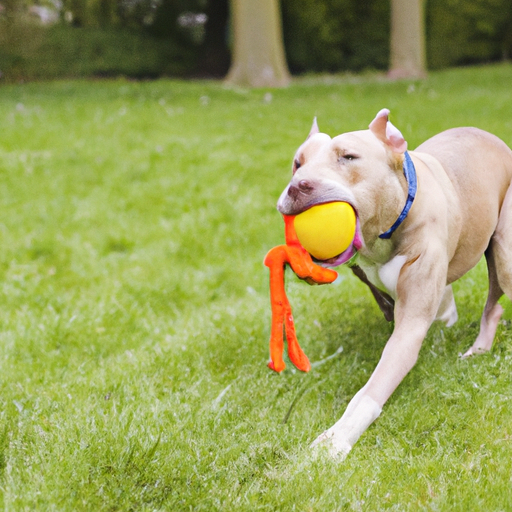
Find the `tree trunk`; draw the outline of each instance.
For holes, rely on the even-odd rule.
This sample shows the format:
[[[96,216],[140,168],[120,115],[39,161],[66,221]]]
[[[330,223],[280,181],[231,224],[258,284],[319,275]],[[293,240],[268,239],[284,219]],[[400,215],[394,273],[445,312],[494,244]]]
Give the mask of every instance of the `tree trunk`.
[[[227,83],[243,86],[256,87],[281,87],[289,85],[290,77],[285,58],[280,13],[278,0],[231,0],[231,9],[233,33],[233,55],[231,67],[226,78]]]
[[[425,0],[391,0],[391,49],[389,77],[394,78],[424,78],[426,74],[425,26]]]

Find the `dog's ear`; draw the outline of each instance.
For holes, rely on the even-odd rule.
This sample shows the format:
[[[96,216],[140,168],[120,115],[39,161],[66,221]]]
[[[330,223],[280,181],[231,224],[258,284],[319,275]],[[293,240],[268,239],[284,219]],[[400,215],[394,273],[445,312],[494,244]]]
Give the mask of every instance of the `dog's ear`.
[[[380,140],[388,146],[393,152],[403,154],[407,149],[407,143],[399,130],[388,120],[389,114],[389,109],[383,109],[378,112],[374,120],[370,123],[369,128],[372,133]]]
[[[311,129],[306,140],[307,140],[314,135],[318,133],[319,133],[319,129],[316,116],[315,116],[313,121]]]

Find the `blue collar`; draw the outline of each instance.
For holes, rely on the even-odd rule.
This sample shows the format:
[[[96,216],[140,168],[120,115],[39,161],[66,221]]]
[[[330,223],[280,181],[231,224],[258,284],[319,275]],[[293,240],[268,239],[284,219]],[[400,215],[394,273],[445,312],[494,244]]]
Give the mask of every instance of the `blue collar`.
[[[417,181],[416,170],[408,152],[406,151],[404,155],[403,171],[408,185],[408,194],[405,206],[398,218],[392,226],[392,227],[382,234],[378,236],[383,239],[389,239],[394,232],[406,218],[414,201],[417,190]]]

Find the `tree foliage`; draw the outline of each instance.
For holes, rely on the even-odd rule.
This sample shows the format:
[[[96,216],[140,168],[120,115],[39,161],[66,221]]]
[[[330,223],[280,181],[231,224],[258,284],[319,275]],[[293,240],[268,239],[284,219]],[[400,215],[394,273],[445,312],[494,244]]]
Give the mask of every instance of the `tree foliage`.
[[[202,76],[223,77],[229,69],[232,37],[229,27],[228,0],[62,0],[61,26],[43,31],[31,26],[27,28],[16,22],[34,5],[49,7],[59,4],[53,0],[0,0],[0,69],[4,78],[13,77],[76,76],[65,59],[58,58],[61,53],[83,55],[82,60],[92,58],[95,62],[82,62],[82,72],[106,74],[124,73],[133,76],[157,75]],[[288,65],[292,73],[355,71],[370,69],[388,70],[389,65],[390,43],[390,0],[281,0],[284,41]],[[512,2],[508,0],[427,0],[426,5],[426,28],[427,68],[432,69],[512,58]],[[144,51],[148,53],[151,71],[136,72],[137,62],[143,62]],[[110,45],[114,45],[120,62],[110,63]],[[58,60],[49,64],[49,58]],[[51,68],[51,74],[44,75]]]
[[[461,65],[505,58],[512,59],[512,2],[504,0],[430,0],[427,3],[427,50],[429,65],[433,68],[440,68],[455,65]]]
[[[366,68],[386,69],[389,57],[389,23],[390,15],[389,0],[304,0],[282,0],[284,35],[289,66],[293,72],[320,71],[359,70]]]

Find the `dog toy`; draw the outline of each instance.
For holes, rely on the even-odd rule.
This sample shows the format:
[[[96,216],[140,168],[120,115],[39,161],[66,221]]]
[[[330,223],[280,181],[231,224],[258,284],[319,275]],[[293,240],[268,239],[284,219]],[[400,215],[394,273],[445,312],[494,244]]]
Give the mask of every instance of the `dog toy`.
[[[283,215],[285,226],[285,237],[286,245],[279,245],[270,250],[263,261],[270,271],[270,290],[272,317],[270,343],[270,360],[268,367],[277,372],[283,371],[286,365],[283,360],[284,341],[283,328],[286,334],[288,349],[288,355],[292,363],[300,370],[306,372],[311,368],[310,362],[300,346],[296,336],[291,306],[287,298],[284,285],[284,270],[288,263],[295,274],[311,284],[331,284],[337,277],[337,272],[320,266],[313,262],[311,254],[318,259],[327,259],[335,256],[349,246],[355,236],[355,215],[351,206],[346,203],[337,203],[315,206],[296,216]],[[352,215],[346,210],[349,206]]]
[[[356,218],[354,210],[351,205],[345,202],[332,202],[315,206],[296,216],[294,223],[295,230],[299,241],[309,254],[319,260],[326,260],[335,257],[347,249],[354,239],[356,227]]]

